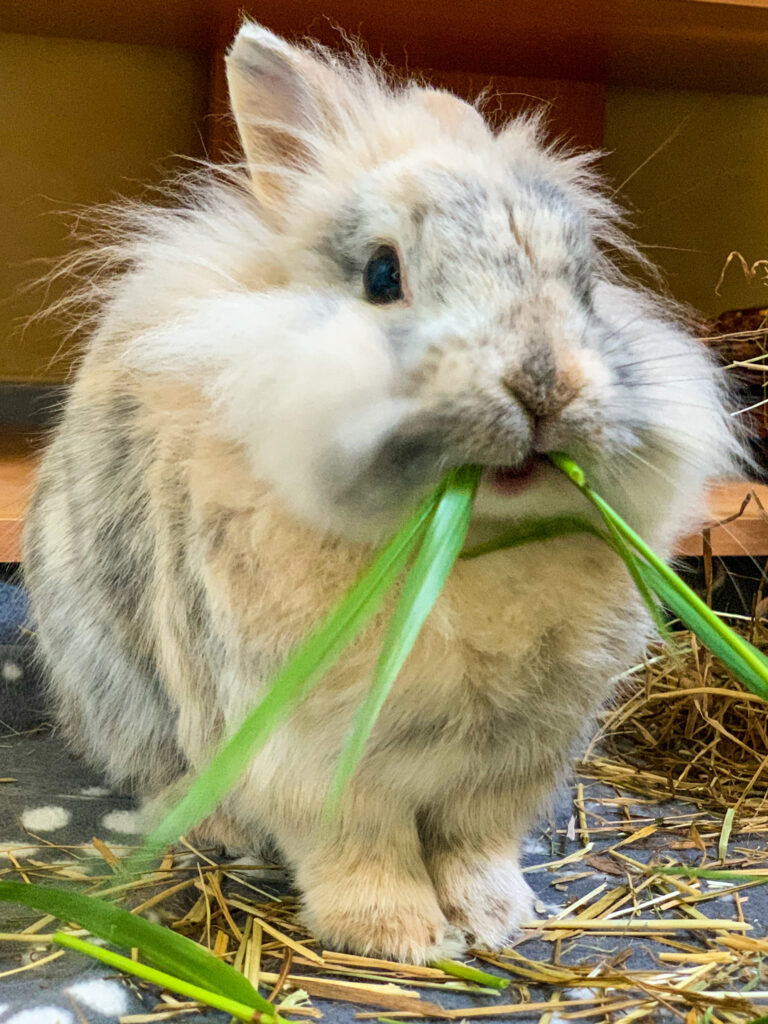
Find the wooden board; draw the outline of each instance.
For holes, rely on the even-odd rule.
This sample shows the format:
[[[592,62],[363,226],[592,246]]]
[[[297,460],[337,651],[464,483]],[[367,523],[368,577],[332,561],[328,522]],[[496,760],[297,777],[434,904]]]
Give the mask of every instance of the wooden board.
[[[40,440],[23,434],[6,430],[0,437],[0,562],[16,562],[21,560],[21,536],[25,511],[33,486]],[[743,555],[768,556],[768,520],[760,505],[768,511],[768,485],[745,482],[721,484],[712,493],[710,504],[713,520],[725,519],[737,512],[747,496],[751,496],[741,517],[726,526],[715,527],[710,533],[713,553],[720,556]],[[679,545],[678,555],[703,555],[703,535],[698,535],[686,539]]]
[[[17,562],[21,560],[21,537],[25,512],[32,491],[38,458],[36,453],[39,446],[39,440],[25,433],[5,428],[0,436],[0,562]]]
[[[296,35],[310,34],[332,45],[339,42],[338,26],[363,38],[372,55],[384,54],[395,65],[511,75],[728,90],[757,93],[768,89],[768,8],[759,0],[548,0],[544,3],[527,0],[433,0],[416,4],[402,0],[326,0],[321,7],[308,0],[1,0],[0,31],[122,41],[215,51],[220,45],[221,26],[229,27],[243,10],[278,32]]]
[[[720,556],[768,556],[768,485],[748,481],[722,483],[713,489],[710,499],[710,508],[713,522],[719,522],[737,514],[745,500],[749,499],[742,513],[734,521],[721,526],[714,526],[709,533],[713,554]],[[698,556],[703,554],[704,540],[702,533],[688,538],[679,545],[679,554]]]

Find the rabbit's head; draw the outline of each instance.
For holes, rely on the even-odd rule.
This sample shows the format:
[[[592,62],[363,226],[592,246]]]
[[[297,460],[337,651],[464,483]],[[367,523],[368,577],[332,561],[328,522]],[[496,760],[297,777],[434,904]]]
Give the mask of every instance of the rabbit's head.
[[[288,44],[257,25],[245,24],[227,55],[227,72],[233,109],[246,159],[247,184],[203,202],[197,213],[176,230],[177,265],[166,276],[170,292],[189,251],[205,247],[210,280],[181,302],[172,328],[145,332],[144,358],[164,367],[205,365],[204,383],[222,430],[244,442],[254,467],[304,520],[341,533],[370,537],[389,527],[451,467],[472,462],[488,467],[476,507],[478,516],[505,518],[572,509],[582,498],[545,462],[548,451],[564,450],[580,461],[618,506],[657,527],[696,497],[706,476],[726,464],[732,450],[715,373],[702,349],[648,299],[615,281],[609,252],[629,246],[584,157],[564,155],[543,144],[537,118],[519,118],[494,132],[475,108],[446,92],[413,84],[391,88],[363,58]]]

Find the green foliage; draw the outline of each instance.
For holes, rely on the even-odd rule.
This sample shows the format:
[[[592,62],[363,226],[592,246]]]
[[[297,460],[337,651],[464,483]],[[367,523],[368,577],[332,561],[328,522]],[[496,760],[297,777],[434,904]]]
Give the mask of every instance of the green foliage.
[[[64,922],[73,922],[113,945],[126,949],[136,948],[148,962],[165,972],[273,1016],[275,1011],[273,1005],[266,1001],[243,975],[192,940],[109,903],[105,900],[54,887],[0,881],[0,901],[19,903],[54,916]]]
[[[414,563],[409,572],[385,637],[370,690],[356,713],[349,736],[339,758],[329,793],[326,811],[333,813],[348,782],[352,776],[381,709],[428,616],[439,596],[464,543],[476,491],[482,471],[479,467],[465,467],[448,474],[438,503],[433,512]]]
[[[226,1012],[236,1019],[257,1024],[277,1024],[280,1019],[274,1014],[274,1007],[262,999],[261,1002],[269,1008],[269,1013],[259,1012],[255,1006],[243,1004],[226,996],[216,993],[153,968],[63,932],[56,932],[53,937],[54,942],[88,956],[108,965],[204,1004]]]
[[[550,517],[522,520],[495,538],[465,550],[461,554],[461,559],[473,559],[500,550],[523,545],[529,543],[541,542],[558,537],[582,533],[590,533],[605,540],[600,530],[585,516],[573,515],[562,515]]]
[[[631,528],[606,502],[589,487],[583,471],[567,455],[557,453],[550,456],[552,462],[563,471],[597,509],[612,533],[621,537],[624,545],[615,548],[624,560],[633,577],[639,576],[650,591],[723,662],[747,689],[768,701],[768,658],[746,640],[731,630]]]
[[[330,613],[292,653],[267,689],[264,697],[247,716],[236,732],[221,747],[176,805],[167,813],[148,837],[144,849],[131,863],[138,865],[165,848],[215,810],[271,735],[290,715],[375,614],[405,566],[422,535],[441,495],[439,490],[413,513],[394,538],[384,546],[354,585],[349,589]]]

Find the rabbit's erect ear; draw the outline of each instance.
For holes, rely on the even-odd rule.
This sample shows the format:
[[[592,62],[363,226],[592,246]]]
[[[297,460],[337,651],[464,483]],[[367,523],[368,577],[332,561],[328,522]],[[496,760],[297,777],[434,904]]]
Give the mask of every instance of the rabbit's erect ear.
[[[485,121],[476,108],[447,90],[432,88],[428,88],[420,91],[421,102],[438,121],[450,132],[454,135],[464,135],[468,140],[477,141],[478,132],[482,137],[487,137],[488,131]]]
[[[270,208],[280,207],[289,192],[290,171],[296,171],[312,163],[314,145],[330,132],[345,91],[344,83],[333,69],[307,51],[291,45],[269,31],[253,23],[247,23],[240,30],[227,54],[226,67],[231,104],[256,194]]]

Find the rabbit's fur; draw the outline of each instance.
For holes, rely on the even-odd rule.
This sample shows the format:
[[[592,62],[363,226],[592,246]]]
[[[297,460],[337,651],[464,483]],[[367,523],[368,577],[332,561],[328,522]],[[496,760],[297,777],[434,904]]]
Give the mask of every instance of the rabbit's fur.
[[[607,253],[627,244],[585,161],[545,147],[535,120],[515,120],[494,134],[476,109],[446,93],[413,85],[391,87],[361,58],[290,46],[256,25],[245,24],[227,57],[231,98],[246,157],[246,168],[200,186],[181,207],[137,210],[130,229],[97,252],[107,278],[91,339],[43,465],[26,526],[26,573],[59,716],[79,748],[115,781],[133,781],[147,795],[204,763],[221,737],[236,727],[288,652],[354,579],[373,549],[452,465],[519,466],[532,451],[566,450],[583,465],[597,488],[661,552],[701,520],[706,479],[728,471],[736,451],[715,370],[702,349],[662,306],[617,281]],[[598,539],[581,534],[458,562],[382,712],[334,826],[324,829],[319,816],[336,759],[379,652],[383,613],[265,748],[206,828],[210,837],[253,847],[269,835],[295,872],[309,922],[326,944],[421,962],[453,939],[498,947],[531,910],[531,894],[518,868],[519,845],[616,676],[640,657],[649,634],[648,619],[621,561]],[[517,518],[588,509],[580,493],[544,463],[518,496],[481,486],[471,536],[484,538]],[[366,302],[361,281],[366,260],[382,241],[398,247],[405,297],[386,306]]]

